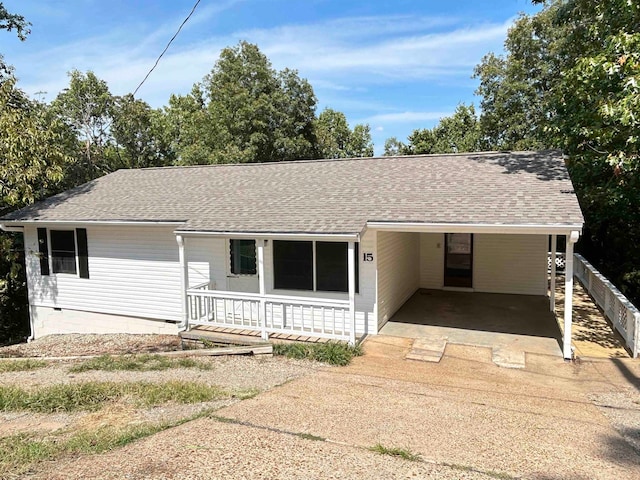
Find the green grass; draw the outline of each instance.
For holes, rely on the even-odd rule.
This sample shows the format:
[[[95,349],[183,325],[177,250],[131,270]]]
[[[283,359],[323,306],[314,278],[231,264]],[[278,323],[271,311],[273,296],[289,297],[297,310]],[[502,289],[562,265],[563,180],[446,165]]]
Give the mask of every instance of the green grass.
[[[296,359],[306,359],[313,360],[339,366],[344,366],[349,364],[354,357],[362,355],[362,350],[360,346],[350,346],[344,343],[333,342],[325,343],[301,343],[278,343],[273,345],[273,354]]]
[[[301,438],[308,440],[315,441],[325,441],[327,440],[323,437],[322,437],[307,433],[297,433],[296,435]]]
[[[383,455],[387,455],[404,459],[410,461],[420,461],[421,459],[420,455],[412,452],[408,449],[404,448],[392,447],[386,447],[379,443],[369,449],[372,451]]]
[[[47,366],[47,362],[40,360],[25,359],[27,360],[4,360],[0,361],[0,373],[13,372],[28,371],[46,367]]]
[[[172,401],[179,403],[197,403],[235,396],[242,399],[243,391],[232,394],[217,387],[194,382],[173,381],[158,384],[141,382],[140,383],[90,382],[74,384],[62,384],[29,390],[11,386],[0,386],[0,411],[29,411],[43,413],[85,411],[94,411],[99,409],[103,404],[116,401],[126,397],[131,399],[141,406],[153,406]]]
[[[207,370],[211,369],[211,364],[191,358],[178,358],[159,355],[143,354],[145,355],[135,355],[115,356],[105,355],[85,361],[71,368],[69,372],[78,373],[95,370],[110,371],[153,371],[166,370],[172,368],[196,368],[202,370]]]
[[[205,410],[192,416],[180,419],[176,421],[156,424],[151,423],[121,427],[102,427],[94,431],[80,431],[68,437],[54,436],[43,439],[39,439],[23,434],[0,438],[0,478],[4,478],[9,474],[16,476],[27,471],[36,463],[47,460],[54,460],[66,455],[95,454],[107,452],[124,446],[137,440],[210,414],[211,410]]]

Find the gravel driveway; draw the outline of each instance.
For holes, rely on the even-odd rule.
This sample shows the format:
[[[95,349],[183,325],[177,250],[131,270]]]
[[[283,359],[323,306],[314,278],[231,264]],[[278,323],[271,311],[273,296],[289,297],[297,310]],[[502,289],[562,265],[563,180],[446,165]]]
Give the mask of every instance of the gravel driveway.
[[[453,479],[507,478],[554,479],[605,479],[640,478],[640,457],[637,450],[616,430],[601,410],[615,404],[614,399],[620,397],[634,416],[640,408],[637,386],[640,373],[638,362],[629,361],[621,365],[611,362],[572,364],[550,357],[529,357],[526,370],[501,369],[492,363],[490,352],[469,347],[449,346],[440,364],[403,360],[411,341],[380,336],[365,343],[366,355],[355,360],[351,366],[340,368],[324,367],[244,401],[220,409],[215,414],[220,418],[206,418],[188,423],[140,441],[109,454],[69,459],[46,466],[35,478],[161,478],[165,479],[236,478],[430,478]],[[373,453],[367,449],[377,443],[390,447],[402,447],[420,455],[423,461],[415,462]],[[596,405],[591,399],[608,399],[603,408]]]

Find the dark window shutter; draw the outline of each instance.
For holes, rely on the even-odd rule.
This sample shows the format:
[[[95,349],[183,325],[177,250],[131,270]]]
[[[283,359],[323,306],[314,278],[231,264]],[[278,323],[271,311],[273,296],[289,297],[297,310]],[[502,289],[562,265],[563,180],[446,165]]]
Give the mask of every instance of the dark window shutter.
[[[86,229],[82,228],[78,228],[76,231],[76,240],[77,242],[78,256],[79,274],[80,278],[89,278],[88,257],[87,234]]]
[[[49,266],[48,253],[47,228],[37,228],[38,239],[40,264],[41,275],[50,275]]]

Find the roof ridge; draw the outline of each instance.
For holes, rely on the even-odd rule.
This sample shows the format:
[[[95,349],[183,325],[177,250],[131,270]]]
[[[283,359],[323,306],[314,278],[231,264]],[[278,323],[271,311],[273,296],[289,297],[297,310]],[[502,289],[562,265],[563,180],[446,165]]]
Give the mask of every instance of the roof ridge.
[[[281,161],[267,162],[245,162],[193,165],[171,165],[140,168],[122,169],[116,170],[116,172],[137,171],[180,169],[200,168],[225,167],[255,167],[273,165],[306,164],[311,163],[322,163],[356,161],[362,161],[400,159],[412,159],[442,157],[452,157],[478,155],[523,154],[551,152],[562,153],[561,150],[553,149],[546,150],[534,150],[530,151],[522,150],[513,151],[509,150],[495,150],[489,151],[467,152],[441,153],[404,155],[386,156],[382,155],[367,157],[356,157],[334,158],[285,160]]]

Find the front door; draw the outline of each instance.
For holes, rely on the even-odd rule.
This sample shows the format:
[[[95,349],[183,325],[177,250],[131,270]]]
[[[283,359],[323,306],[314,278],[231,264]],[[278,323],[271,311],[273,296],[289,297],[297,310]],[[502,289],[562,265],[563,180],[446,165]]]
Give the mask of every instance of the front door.
[[[465,233],[447,233],[445,236],[445,257],[444,286],[449,287],[457,287],[472,288],[473,243],[473,235]]]

